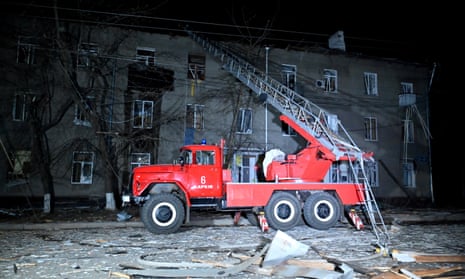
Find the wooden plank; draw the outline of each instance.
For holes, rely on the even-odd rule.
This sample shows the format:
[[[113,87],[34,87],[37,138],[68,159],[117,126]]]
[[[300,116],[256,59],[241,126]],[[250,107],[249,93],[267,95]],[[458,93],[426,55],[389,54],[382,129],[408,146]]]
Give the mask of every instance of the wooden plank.
[[[440,275],[448,272],[461,270],[465,271],[462,267],[458,266],[454,266],[456,267],[448,267],[432,269],[426,269],[414,270],[413,272],[419,276],[421,277],[430,276],[438,276]]]
[[[442,263],[465,263],[465,256],[455,255],[450,255],[430,254],[432,255],[426,254],[418,254],[413,256],[415,258],[416,262],[423,263],[441,262]]]
[[[288,259],[286,263],[289,265],[301,266],[304,267],[322,269],[335,271],[335,264],[327,262],[326,260],[313,260],[293,259]]]
[[[384,272],[379,274],[369,278],[373,279],[409,279],[409,277],[403,274],[401,274],[395,271],[391,270],[390,271]]]

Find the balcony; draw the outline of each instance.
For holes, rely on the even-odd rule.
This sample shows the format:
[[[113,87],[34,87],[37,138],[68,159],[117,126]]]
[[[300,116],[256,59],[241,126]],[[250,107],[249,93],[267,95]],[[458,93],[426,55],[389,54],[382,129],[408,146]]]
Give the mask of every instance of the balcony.
[[[399,94],[399,106],[403,107],[404,106],[408,106],[412,105],[416,103],[416,95],[412,93],[413,94],[407,94],[403,93],[405,94]]]

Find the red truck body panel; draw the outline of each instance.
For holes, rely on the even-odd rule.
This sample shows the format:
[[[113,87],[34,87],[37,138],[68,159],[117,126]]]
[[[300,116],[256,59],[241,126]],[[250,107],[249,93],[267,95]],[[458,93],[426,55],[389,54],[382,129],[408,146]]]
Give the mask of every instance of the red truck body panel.
[[[227,207],[265,206],[268,202],[274,191],[288,191],[313,190],[317,191],[334,190],[340,199],[343,205],[356,205],[364,203],[364,192],[363,185],[359,185],[351,183],[326,183],[304,182],[292,182],[288,183],[284,182],[274,183],[226,183]]]

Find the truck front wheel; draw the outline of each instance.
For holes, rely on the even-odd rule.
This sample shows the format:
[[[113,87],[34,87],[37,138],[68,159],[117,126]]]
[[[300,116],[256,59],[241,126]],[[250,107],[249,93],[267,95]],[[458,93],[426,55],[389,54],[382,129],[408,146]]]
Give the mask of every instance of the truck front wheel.
[[[270,226],[275,229],[285,231],[293,228],[300,222],[301,218],[301,209],[299,200],[293,195],[289,193],[283,192],[278,192],[273,194],[267,205],[265,207],[265,216]]]
[[[183,204],[179,198],[171,194],[157,194],[152,196],[149,200],[145,202],[141,209],[141,220],[147,229],[154,234],[167,234],[176,232],[183,224],[185,216],[185,212]]]
[[[340,217],[341,212],[341,208],[338,201],[335,197],[328,193],[324,192],[321,192],[310,195],[307,199],[304,204],[303,210],[304,218],[308,225],[316,229],[321,230],[325,230],[330,228],[334,226],[338,221]]]

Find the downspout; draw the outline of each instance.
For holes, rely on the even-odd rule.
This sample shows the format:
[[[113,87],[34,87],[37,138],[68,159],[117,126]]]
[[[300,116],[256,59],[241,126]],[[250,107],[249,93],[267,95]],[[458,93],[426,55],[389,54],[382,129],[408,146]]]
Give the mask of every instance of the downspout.
[[[431,159],[432,161],[432,157],[431,150],[432,152],[431,143],[431,136],[429,136],[428,138],[427,136],[428,150],[428,161],[429,167],[430,185],[431,199],[433,206],[435,202],[433,186],[432,168],[432,164]],[[433,62],[433,67],[427,93],[426,96],[426,122],[429,130],[430,127],[429,118],[429,95],[431,91],[431,88],[437,64]]]

